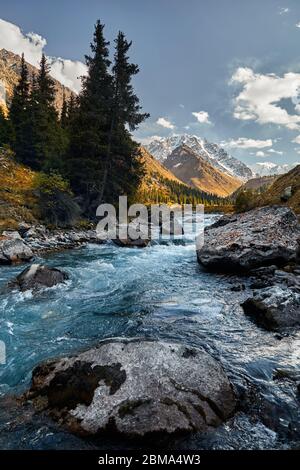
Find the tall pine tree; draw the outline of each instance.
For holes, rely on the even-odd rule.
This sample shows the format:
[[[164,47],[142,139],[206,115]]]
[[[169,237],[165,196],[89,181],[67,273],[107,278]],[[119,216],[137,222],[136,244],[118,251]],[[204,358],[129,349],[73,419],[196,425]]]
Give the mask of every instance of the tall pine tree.
[[[10,122],[5,115],[3,110],[0,105],[0,147],[6,146],[11,144],[13,135],[12,130],[11,124]]]
[[[64,132],[59,123],[58,116],[54,103],[55,99],[55,89],[54,82],[49,73],[50,69],[44,53],[40,63],[40,69],[32,87],[30,104],[31,122],[32,144],[32,157],[30,165],[35,169],[42,169],[47,171],[51,169],[61,169],[63,165],[62,158],[65,152],[67,144],[67,140]]]
[[[30,164],[32,155],[31,128],[30,94],[30,86],[28,70],[25,60],[24,55],[22,53],[20,78],[18,83],[15,88],[10,109],[10,119],[13,130],[13,139],[12,146],[18,160],[26,164]]]
[[[63,93],[63,101],[60,116],[60,123],[62,128],[65,129],[68,127],[68,105],[65,94],[65,90]]]
[[[69,174],[73,190],[84,198],[87,213],[95,216],[95,209],[99,201],[104,168],[104,161],[107,154],[108,140],[111,119],[112,99],[113,95],[112,78],[109,71],[110,64],[108,44],[103,35],[104,26],[98,21],[95,26],[93,41],[91,45],[92,56],[86,56],[86,63],[88,68],[87,76],[82,79],[82,91],[79,98],[79,108],[76,112],[73,120],[72,127],[69,163]]]
[[[132,43],[126,40],[125,35],[120,31],[115,41],[116,47],[114,58],[113,75],[113,103],[108,144],[108,149],[105,164],[105,170],[103,175],[102,184],[101,201],[107,193],[108,179],[110,190],[110,199],[116,200],[119,194],[126,194],[131,198],[138,187],[143,174],[143,168],[138,153],[138,145],[133,141],[129,131],[134,131],[140,123],[141,123],[150,116],[146,113],[141,113],[141,107],[139,103],[139,99],[135,93],[132,84],[132,78],[140,71],[136,64],[130,63],[128,53]]]

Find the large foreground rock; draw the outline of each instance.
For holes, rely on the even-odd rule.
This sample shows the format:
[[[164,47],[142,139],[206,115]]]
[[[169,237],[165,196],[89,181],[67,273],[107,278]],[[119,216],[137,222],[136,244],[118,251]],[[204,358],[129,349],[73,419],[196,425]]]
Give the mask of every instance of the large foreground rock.
[[[52,287],[58,284],[63,282],[68,279],[68,275],[62,271],[58,269],[45,266],[37,264],[33,264],[18,275],[15,281],[11,282],[10,286],[19,288],[21,291],[32,290],[38,290],[42,288],[48,287]]]
[[[255,291],[253,297],[246,300],[242,305],[244,312],[254,318],[258,324],[270,330],[277,330],[281,328],[290,327],[300,325],[300,294],[296,290],[286,287],[275,285],[270,287],[265,288]]]
[[[102,342],[98,347],[75,356],[43,363],[34,370],[31,389],[28,395],[38,407],[43,407],[57,420],[68,427],[70,431],[84,435],[94,435],[105,432],[121,434],[127,437],[144,437],[163,433],[169,435],[182,432],[207,431],[218,426],[234,412],[236,401],[232,387],[220,364],[203,350],[189,348],[182,345],[144,340],[133,340],[115,339]]]
[[[204,245],[197,253],[198,261],[207,268],[220,271],[247,271],[251,269],[273,264],[279,266],[295,260],[297,256],[298,244],[300,236],[300,228],[295,214],[288,207],[270,206],[252,210],[242,214],[226,216],[205,230],[205,240]]]
[[[20,239],[16,238],[6,238],[5,236],[4,240],[0,240],[0,264],[11,264],[17,262],[29,261],[33,258],[33,253],[30,247]]]

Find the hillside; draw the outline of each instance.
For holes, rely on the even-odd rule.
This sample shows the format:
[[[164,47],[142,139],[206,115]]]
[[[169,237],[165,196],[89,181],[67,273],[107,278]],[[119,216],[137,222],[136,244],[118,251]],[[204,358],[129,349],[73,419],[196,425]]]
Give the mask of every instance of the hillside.
[[[296,213],[300,214],[300,164],[287,173],[277,178],[267,191],[261,196],[259,201],[260,205],[279,204],[287,205],[293,209]]]
[[[0,229],[13,228],[17,227],[19,222],[31,222],[35,220],[34,213],[34,209],[36,205],[36,199],[33,193],[33,181],[35,173],[26,167],[15,162],[13,153],[9,151],[0,148],[0,225]]]
[[[211,194],[221,197],[225,197],[230,195],[241,186],[242,182],[238,179],[222,172],[213,166],[186,145],[182,145],[176,148],[167,158],[165,161],[165,166],[179,179],[188,185]]]
[[[14,87],[18,82],[20,74],[21,60],[20,56],[8,51],[4,49],[0,49],[0,84],[5,87],[7,104],[9,105],[10,101],[12,97]],[[57,80],[53,79],[55,86],[55,103],[56,109],[60,112],[62,106],[63,98],[63,93],[65,93],[66,99],[69,99],[72,93],[70,89],[65,87]],[[27,62],[30,77],[31,76],[38,73],[38,69]],[[0,88],[0,102],[3,94]],[[2,105],[6,105],[5,104],[2,100]]]
[[[223,201],[219,198],[213,195],[198,189],[190,187],[178,178],[163,165],[156,160],[143,146],[140,149],[141,158],[145,169],[145,174],[137,194],[136,197],[139,202],[146,203],[181,203],[198,203],[222,205]]]
[[[245,183],[232,194],[232,197],[235,197],[243,191],[245,191],[249,190],[257,193],[261,193],[266,191],[275,181],[278,177],[279,176],[274,175],[272,176],[268,176],[253,178],[249,180]]]
[[[150,142],[147,148],[152,155],[164,164],[165,161],[174,150],[182,145],[185,145],[191,149],[200,157],[221,172],[239,179],[245,182],[250,178],[254,176],[250,168],[241,161],[231,155],[223,148],[219,144],[208,142],[207,140],[194,135],[183,134],[181,135],[174,135],[164,138],[156,138]]]

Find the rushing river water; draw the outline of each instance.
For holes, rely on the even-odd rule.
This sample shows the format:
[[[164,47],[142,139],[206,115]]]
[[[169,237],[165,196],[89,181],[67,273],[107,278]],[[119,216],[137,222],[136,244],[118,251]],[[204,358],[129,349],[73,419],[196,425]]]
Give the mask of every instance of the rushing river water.
[[[137,336],[170,340],[203,347],[220,361],[240,394],[253,389],[254,413],[242,408],[232,420],[212,434],[204,437],[195,436],[183,439],[178,445],[188,448],[288,448],[300,439],[300,408],[294,381],[288,380],[276,381],[273,377],[277,370],[284,371],[293,376],[300,375],[300,333],[292,332],[280,339],[278,335],[262,330],[244,315],[239,303],[248,292],[235,293],[231,290],[232,286],[246,281],[235,277],[207,273],[197,262],[193,237],[190,233],[183,243],[155,244],[144,249],[124,249],[111,244],[89,246],[48,256],[46,261],[49,265],[62,268],[69,273],[70,279],[65,285],[45,290],[37,295],[8,291],[0,293],[0,339],[6,343],[7,363],[0,366],[0,393],[2,397],[23,392],[30,383],[32,368],[43,360],[88,348],[104,338],[116,336]],[[88,445],[44,422],[22,424],[20,413],[10,409],[0,401],[0,448],[71,448]],[[0,267],[0,288],[21,271],[25,266]],[[216,216],[206,216],[207,225],[215,220]],[[13,419],[20,419],[19,425],[10,426]]]

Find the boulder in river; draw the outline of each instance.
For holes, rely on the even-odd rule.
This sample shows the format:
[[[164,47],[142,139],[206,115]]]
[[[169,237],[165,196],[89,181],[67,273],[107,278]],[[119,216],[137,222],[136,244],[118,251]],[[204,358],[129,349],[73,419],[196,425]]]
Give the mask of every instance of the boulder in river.
[[[143,248],[147,247],[149,245],[150,241],[149,239],[145,239],[139,238],[135,240],[134,240],[128,237],[129,238],[123,239],[117,238],[113,240],[114,243],[119,246],[122,247],[133,248],[131,247]]]
[[[265,288],[255,291],[253,297],[246,300],[242,305],[245,313],[255,319],[258,324],[269,330],[277,330],[281,328],[300,325],[300,294],[295,290],[285,286],[274,285],[270,287]]]
[[[48,287],[52,287],[67,280],[69,275],[58,269],[45,266],[37,264],[33,264],[26,269],[20,274],[17,277],[14,281],[10,283],[10,286],[19,288],[21,291],[32,290],[38,290],[42,288]]]
[[[4,239],[0,240],[0,264],[11,264],[16,262],[29,261],[33,258],[33,253],[30,247],[20,239],[16,238],[10,238],[4,237]]]
[[[220,364],[206,352],[182,345],[149,340],[117,338],[101,342],[99,346],[75,356],[44,362],[33,371],[32,385],[27,397],[74,433],[82,435],[95,435],[103,433],[121,434],[126,437],[144,438],[149,436],[208,431],[218,426],[233,414],[236,406],[236,398],[232,387]]]
[[[198,262],[210,269],[222,272],[248,271],[262,266],[275,265],[280,266],[296,260],[300,233],[300,227],[296,216],[290,208],[281,206],[267,206],[269,207],[258,208],[245,213],[225,217],[222,224],[222,219],[205,230],[205,237],[204,246],[197,252]]]

